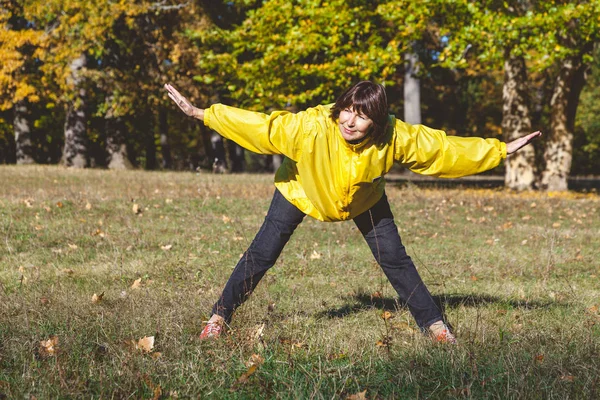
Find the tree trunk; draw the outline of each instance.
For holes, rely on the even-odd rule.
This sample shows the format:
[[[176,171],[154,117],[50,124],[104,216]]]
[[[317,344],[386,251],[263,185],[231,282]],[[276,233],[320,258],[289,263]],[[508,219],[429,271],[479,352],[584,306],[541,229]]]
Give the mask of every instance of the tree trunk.
[[[225,173],[227,169],[227,164],[225,152],[224,142],[222,137],[217,133],[213,131],[210,138],[211,146],[211,155],[213,159],[212,169],[213,173]]]
[[[404,121],[410,124],[421,124],[420,92],[420,83],[416,75],[418,71],[417,68],[418,55],[414,53],[410,53],[405,55],[405,67],[406,65],[404,84]]]
[[[575,109],[584,81],[577,75],[585,73],[580,60],[571,58],[564,60],[555,83],[550,105],[551,109],[550,121],[551,129],[547,140],[544,158],[546,165],[542,175],[541,187],[545,190],[552,191],[564,191],[568,189],[568,178],[572,161],[572,147],[574,119],[575,112],[570,104],[575,101]],[[577,97],[576,102],[572,97]]]
[[[231,163],[231,172],[236,173],[243,172],[245,168],[245,153],[244,148],[239,145],[232,140],[228,140],[228,144],[229,156]]]
[[[34,148],[32,144],[31,131],[28,119],[28,109],[26,100],[21,100],[14,105],[14,130],[16,154],[16,164],[35,164],[34,155]]]
[[[83,80],[81,73],[86,64],[85,54],[81,56],[72,62],[70,67],[71,73],[68,83],[72,86],[75,94],[73,101],[68,106],[66,117],[64,132],[65,136],[65,143],[62,157],[62,161],[67,167],[84,168],[88,166],[88,142],[86,128],[85,101],[85,90],[83,87]]]
[[[108,168],[117,170],[132,169],[133,167],[128,158],[125,136],[125,125],[121,117],[107,117],[105,121],[107,139],[106,137],[106,148],[108,155]]]
[[[154,128],[154,120],[151,112],[145,111],[142,119],[139,123],[142,129],[142,134],[144,138],[145,144],[145,170],[155,170],[157,162],[156,155],[156,146]]]
[[[502,124],[504,140],[509,142],[531,132],[531,122],[529,104],[529,99],[527,93],[527,69],[523,57],[512,57],[507,54],[504,66],[503,107],[503,117]],[[505,163],[506,168],[505,175],[505,187],[516,190],[529,190],[533,189],[536,181],[535,150],[533,146],[529,145],[508,157]]]
[[[171,151],[168,138],[168,125],[167,114],[166,110],[161,108],[159,112],[159,123],[160,139],[160,143],[162,159],[162,169],[172,169],[172,160]]]

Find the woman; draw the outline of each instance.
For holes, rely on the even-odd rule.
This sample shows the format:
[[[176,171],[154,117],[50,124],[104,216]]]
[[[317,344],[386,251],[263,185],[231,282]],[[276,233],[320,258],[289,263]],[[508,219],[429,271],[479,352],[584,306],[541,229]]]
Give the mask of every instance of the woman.
[[[212,311],[212,316],[200,335],[201,339],[218,337],[238,306],[243,303],[269,268],[273,266],[295,229],[307,215],[322,221],[339,221],[353,219],[385,274],[401,299],[407,306],[421,329],[431,334],[436,341],[455,343],[456,339],[443,320],[441,311],[436,305],[402,244],[385,192],[385,175],[396,162],[420,174],[451,178],[479,173],[496,167],[506,155],[514,152],[542,134],[535,132],[507,144],[494,139],[448,137],[444,132],[419,125],[412,126],[389,115],[384,86],[363,80],[344,92],[333,105],[319,106],[295,114],[279,111],[267,115],[216,104],[205,110],[195,107],[171,85],[165,84],[169,97],[188,115],[204,121],[205,125],[250,151],[262,154],[280,154],[287,156],[275,176],[276,190],[264,222],[250,246],[236,266]]]

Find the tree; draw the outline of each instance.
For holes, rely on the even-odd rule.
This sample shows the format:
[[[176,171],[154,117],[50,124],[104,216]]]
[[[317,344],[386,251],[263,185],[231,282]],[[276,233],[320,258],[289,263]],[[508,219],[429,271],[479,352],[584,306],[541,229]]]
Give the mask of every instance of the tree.
[[[494,0],[482,2],[468,1],[455,8],[465,21],[454,20],[445,27],[450,34],[449,43],[444,52],[445,64],[452,67],[466,66],[467,62],[462,56],[465,46],[473,46],[476,59],[471,61],[492,69],[502,63],[511,70],[506,72],[507,82],[505,114],[505,134],[508,141],[517,129],[525,129],[528,123],[514,124],[515,120],[521,118],[530,119],[527,115],[532,105],[525,105],[526,98],[521,90],[509,90],[510,85],[524,86],[525,81],[524,74],[515,70],[521,57],[525,60],[528,73],[548,73],[555,81],[550,98],[540,99],[547,106],[550,125],[542,128],[547,138],[541,175],[536,177],[537,184],[547,190],[565,190],[571,165],[572,145],[572,134],[579,96],[585,80],[585,71],[589,64],[594,43],[600,39],[598,31],[600,8],[599,2],[535,1],[522,1],[502,2]],[[526,152],[517,155],[516,167],[534,171],[533,156]],[[507,186],[519,189],[524,188],[522,181],[516,181],[514,171],[509,165],[506,178]],[[440,0],[443,5],[449,7],[455,2]],[[524,187],[533,187],[533,182]]]
[[[0,112],[11,109],[13,110],[13,116],[14,140],[16,148],[16,164],[30,164],[35,162],[35,156],[29,111],[29,105],[40,100],[36,58],[39,56],[39,50],[43,43],[43,36],[41,32],[28,26],[28,22],[24,15],[24,11],[19,2],[8,1],[2,3],[0,10],[0,26],[4,27],[0,31],[0,58],[2,62],[0,69]]]

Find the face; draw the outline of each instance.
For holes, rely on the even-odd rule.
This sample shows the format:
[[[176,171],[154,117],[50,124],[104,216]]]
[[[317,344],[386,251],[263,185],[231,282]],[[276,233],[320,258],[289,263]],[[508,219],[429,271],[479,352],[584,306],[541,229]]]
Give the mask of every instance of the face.
[[[339,115],[339,128],[343,138],[347,141],[353,141],[362,139],[368,134],[373,125],[373,121],[365,115],[354,110],[355,109],[350,107],[342,110]]]

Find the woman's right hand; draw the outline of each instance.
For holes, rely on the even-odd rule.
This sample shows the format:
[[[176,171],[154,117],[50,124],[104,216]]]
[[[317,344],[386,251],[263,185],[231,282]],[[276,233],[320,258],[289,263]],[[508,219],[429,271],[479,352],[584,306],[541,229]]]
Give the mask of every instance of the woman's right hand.
[[[173,86],[169,84],[165,84],[164,87],[167,91],[169,96],[178,106],[186,115],[194,117],[203,120],[204,116],[204,110],[196,107],[186,98],[177,91]]]

